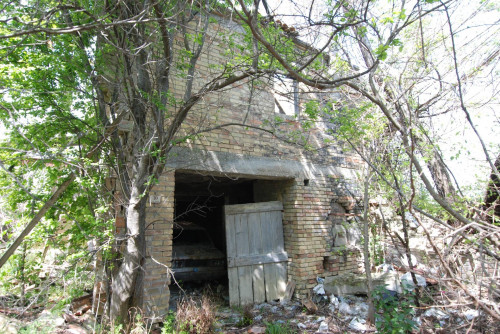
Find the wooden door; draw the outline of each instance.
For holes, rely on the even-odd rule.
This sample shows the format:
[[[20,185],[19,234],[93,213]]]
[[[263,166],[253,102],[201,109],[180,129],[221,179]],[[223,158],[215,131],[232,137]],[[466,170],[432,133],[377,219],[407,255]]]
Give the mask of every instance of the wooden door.
[[[287,282],[287,265],[288,257],[284,249],[282,218],[282,211],[283,207],[280,201],[247,204],[225,205],[227,256],[230,305],[244,305],[279,299],[283,298]]]

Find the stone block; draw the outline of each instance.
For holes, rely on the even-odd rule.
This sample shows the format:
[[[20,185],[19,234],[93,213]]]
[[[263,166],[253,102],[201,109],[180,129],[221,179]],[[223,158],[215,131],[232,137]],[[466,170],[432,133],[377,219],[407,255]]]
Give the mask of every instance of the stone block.
[[[324,284],[324,288],[328,296],[329,295],[333,294],[337,296],[363,294],[367,295],[366,278],[365,274],[358,275],[351,273],[346,273],[335,276],[325,278]],[[387,272],[385,273],[376,273],[372,274],[372,279],[373,287],[380,286],[386,287],[388,289],[397,289],[399,285],[399,281],[395,272]]]

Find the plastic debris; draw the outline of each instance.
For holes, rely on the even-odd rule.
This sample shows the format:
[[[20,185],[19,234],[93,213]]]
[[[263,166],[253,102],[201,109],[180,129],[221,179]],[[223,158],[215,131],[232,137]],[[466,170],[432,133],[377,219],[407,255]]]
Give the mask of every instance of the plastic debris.
[[[317,276],[316,280],[318,284],[324,284],[324,278],[322,278],[318,276]]]
[[[351,308],[347,302],[342,301],[339,306],[339,312],[343,314],[351,314],[352,312]]]
[[[403,288],[407,290],[412,291],[415,289],[415,285],[412,279],[411,273],[409,272],[408,272],[401,276],[401,281]],[[418,286],[424,287],[427,285],[426,280],[423,276],[416,274],[415,274]]]
[[[389,264],[385,263],[376,267],[377,271],[379,272],[386,273],[384,272],[394,271],[394,268],[392,264]]]
[[[450,316],[446,313],[438,309],[434,308],[429,308],[424,314],[425,317],[434,317],[438,320],[442,320],[450,318],[448,317]]]
[[[402,264],[408,267],[410,266],[409,263],[408,259],[405,253],[401,258],[401,260]],[[411,258],[412,266],[415,267],[417,266],[418,262],[417,258],[412,254],[411,253]]]
[[[318,295],[325,295],[325,292],[323,284],[319,284],[313,288],[314,293]]]
[[[369,307],[367,303],[363,302],[359,302],[361,303],[356,303],[352,309],[353,313],[363,318],[366,318],[367,316]]]
[[[333,307],[334,309],[339,307],[339,305],[340,303],[338,298],[333,294],[330,297],[330,303]]]
[[[479,316],[480,314],[481,313],[477,310],[473,309],[469,309],[463,313],[467,320],[470,321],[475,318]]]
[[[398,292],[390,289],[385,289],[384,291],[383,289],[381,296],[382,300],[393,300],[397,298],[398,294]]]
[[[298,323],[297,326],[299,329],[305,329],[308,327],[306,325],[302,323]]]
[[[354,330],[359,331],[366,331],[366,322],[365,320],[358,317],[354,317],[349,324],[348,327]]]

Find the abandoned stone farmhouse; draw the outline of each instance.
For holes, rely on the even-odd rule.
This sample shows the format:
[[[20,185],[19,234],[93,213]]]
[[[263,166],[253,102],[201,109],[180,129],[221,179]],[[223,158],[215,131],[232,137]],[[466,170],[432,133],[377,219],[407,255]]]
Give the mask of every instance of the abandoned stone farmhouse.
[[[297,84],[284,79],[278,84],[272,80],[248,81],[234,85],[229,89],[209,95],[192,110],[179,135],[183,139],[166,159],[166,170],[153,188],[148,201],[146,240],[148,248],[145,283],[145,305],[150,312],[164,315],[169,303],[169,285],[173,283],[169,269],[174,263],[176,239],[173,226],[178,222],[190,222],[206,230],[215,247],[223,253],[226,259],[224,280],[228,283],[231,306],[281,299],[289,282],[294,282],[296,296],[305,296],[316,283],[317,277],[327,277],[358,270],[359,254],[350,244],[346,229],[356,214],[357,188],[355,178],[361,162],[358,157],[346,153],[334,145],[325,143],[325,130],[319,125],[305,133],[301,132],[298,119],[302,118],[301,110],[307,97]],[[227,47],[216,29],[237,29],[237,25],[229,20],[218,18],[219,22],[208,35],[202,55],[196,66],[196,77],[202,82],[211,77],[214,66],[227,61],[225,54]],[[269,128],[277,116],[280,121],[281,138],[258,128]],[[295,88],[293,96],[285,97],[279,94],[279,85],[291,85]],[[296,135],[307,136],[307,148],[292,143],[289,139]],[[124,219],[120,210],[116,210],[116,229],[124,228]],[[172,83],[174,94],[183,95],[183,83]]]

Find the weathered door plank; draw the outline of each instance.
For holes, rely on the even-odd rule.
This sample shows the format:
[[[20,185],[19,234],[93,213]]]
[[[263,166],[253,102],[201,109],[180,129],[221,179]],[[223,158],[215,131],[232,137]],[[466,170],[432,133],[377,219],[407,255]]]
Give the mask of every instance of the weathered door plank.
[[[235,216],[236,222],[236,245],[237,255],[244,255],[250,253],[249,237],[248,214],[239,214]],[[245,305],[253,303],[253,293],[252,270],[252,266],[238,266],[239,281],[240,303],[241,305]]]
[[[230,305],[239,305],[239,288],[238,267],[228,267],[228,281],[229,289]],[[236,243],[235,234],[236,236],[235,227],[235,216],[226,216],[226,244],[227,254],[236,254]]]
[[[244,204],[225,206],[229,288],[231,305],[242,305],[274,300],[284,297],[287,280],[286,266],[288,259],[288,254],[284,251],[282,221],[282,202],[267,202],[263,203]]]

